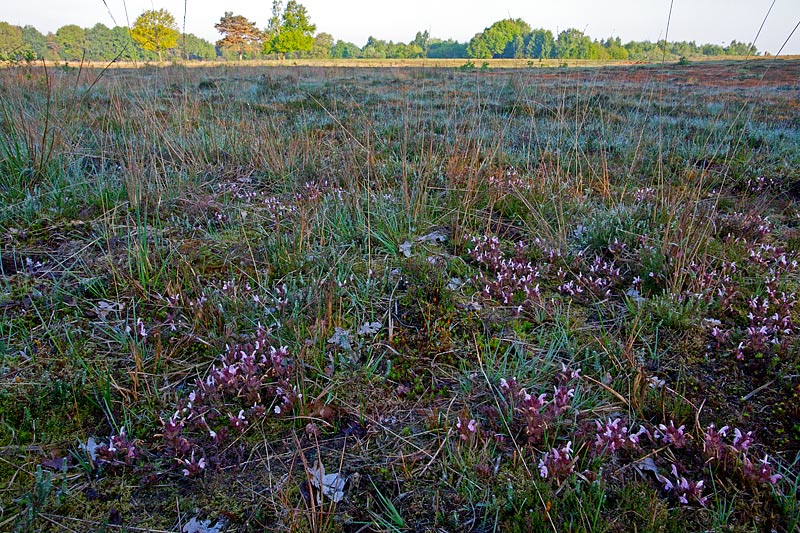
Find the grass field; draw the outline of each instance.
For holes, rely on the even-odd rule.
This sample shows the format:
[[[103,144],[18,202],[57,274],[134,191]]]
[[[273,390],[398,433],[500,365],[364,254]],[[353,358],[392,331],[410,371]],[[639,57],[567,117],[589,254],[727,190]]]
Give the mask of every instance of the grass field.
[[[15,67],[0,73],[0,531],[797,531],[800,526],[800,325],[798,255],[800,234],[800,60],[765,60],[579,68],[354,68],[338,66],[101,69]]]

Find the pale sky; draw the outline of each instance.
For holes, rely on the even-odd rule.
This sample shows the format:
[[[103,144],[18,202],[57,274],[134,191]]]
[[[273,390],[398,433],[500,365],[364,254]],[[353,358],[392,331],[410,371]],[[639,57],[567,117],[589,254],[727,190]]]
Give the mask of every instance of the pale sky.
[[[466,0],[409,0],[395,1],[365,0],[301,0],[318,32],[327,32],[340,39],[363,46],[370,35],[380,39],[405,42],[411,41],[417,31],[428,30],[432,37],[451,38],[464,42],[497,20],[510,17],[523,19],[535,28],[542,27],[556,32],[571,27],[578,28],[594,38],[619,37],[625,42],[632,40],[657,40],[665,36],[670,0]],[[266,26],[271,14],[271,2],[267,0],[224,0],[216,2],[192,0],[104,0],[59,0],[0,0],[0,20],[19,25],[31,24],[45,33],[67,24],[89,27],[97,23],[126,25],[126,8],[130,24],[143,10],[166,8],[173,14],[182,28],[186,10],[186,30],[214,42],[220,37],[213,27],[226,10],[246,16],[261,28]],[[727,44],[734,39],[745,43],[753,40],[773,0],[675,0],[668,40],[694,40],[700,43]],[[777,0],[756,44],[759,50],[775,54],[800,20],[800,0]],[[787,44],[783,54],[800,54],[800,28]]]

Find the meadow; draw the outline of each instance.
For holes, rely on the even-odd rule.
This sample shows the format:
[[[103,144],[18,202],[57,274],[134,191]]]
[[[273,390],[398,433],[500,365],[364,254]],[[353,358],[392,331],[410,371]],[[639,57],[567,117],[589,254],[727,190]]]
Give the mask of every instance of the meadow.
[[[0,71],[0,531],[612,531],[798,531],[800,471],[800,274],[800,60],[760,60],[592,67],[485,66],[362,68],[343,66],[86,68],[22,65]]]

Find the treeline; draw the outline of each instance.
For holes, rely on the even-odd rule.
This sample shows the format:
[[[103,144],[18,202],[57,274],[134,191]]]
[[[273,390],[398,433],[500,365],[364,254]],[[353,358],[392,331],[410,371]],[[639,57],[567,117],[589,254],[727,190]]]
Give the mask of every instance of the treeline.
[[[159,52],[146,49],[133,43],[130,28],[119,26],[111,28],[99,23],[90,28],[82,28],[76,25],[67,25],[60,28],[54,33],[43,34],[34,27],[29,25],[22,27],[10,25],[6,22],[0,22],[0,60],[31,61],[43,59],[50,61],[112,61],[116,59],[123,61],[157,61]],[[218,54],[215,46],[207,41],[192,34],[181,34],[178,38],[178,46],[165,51],[167,59],[186,58],[196,60],[212,60],[217,58]]]
[[[482,32],[475,35],[466,46],[467,57],[480,59],[497,58],[617,60],[657,60],[665,56],[669,59],[684,57],[736,55],[737,56],[756,55],[757,51],[753,45],[733,41],[726,47],[708,44],[699,45],[694,42],[665,42],[633,41],[623,44],[619,37],[602,40],[595,40],[576,29],[568,29],[561,32],[556,36],[548,29],[532,29],[523,19],[504,19],[493,24]]]
[[[192,34],[180,34],[171,14],[164,10],[145,11],[131,28],[119,27],[110,28],[99,23],[88,29],[66,24],[54,33],[43,34],[31,25],[21,27],[0,21],[0,60],[27,61],[42,59],[53,61],[106,61],[119,60],[154,61],[182,59],[201,60],[240,60],[274,58],[363,58],[370,59],[457,58],[576,59],[599,60],[654,60],[704,56],[757,55],[755,46],[734,41],[727,46],[691,42],[635,41],[624,43],[619,38],[593,39],[577,29],[568,29],[555,34],[545,29],[532,29],[523,19],[506,19],[496,22],[475,35],[468,43],[431,38],[427,31],[419,31],[409,43],[386,41],[371,36],[363,47],[336,39],[328,33],[316,33],[316,26],[310,22],[306,9],[295,0],[289,0],[285,8],[280,0],[274,0],[271,20],[263,31],[245,17],[226,12],[215,27],[222,37],[214,44]]]

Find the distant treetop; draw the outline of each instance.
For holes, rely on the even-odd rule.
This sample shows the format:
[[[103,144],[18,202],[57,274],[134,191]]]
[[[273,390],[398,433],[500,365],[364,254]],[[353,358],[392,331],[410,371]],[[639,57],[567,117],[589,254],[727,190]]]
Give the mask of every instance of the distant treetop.
[[[493,23],[466,43],[431,37],[427,31],[419,31],[409,43],[386,41],[371,35],[363,46],[339,40],[327,33],[316,34],[316,25],[312,23],[306,8],[295,0],[273,0],[271,17],[263,32],[254,22],[226,10],[214,28],[223,36],[214,44],[190,34],[181,36],[172,14],[164,9],[144,11],[130,28],[122,27],[109,28],[99,23],[88,29],[69,24],[46,36],[31,26],[19,27],[0,21],[0,60],[91,60],[95,61],[176,59],[182,56],[191,59],[245,59],[298,57],[319,58],[515,58],[520,59],[655,60],[702,56],[757,55],[756,46],[734,40],[727,46],[690,42],[640,41],[622,42],[618,36],[597,40],[572,27],[555,35],[550,30],[532,27],[522,19],[504,19]]]

